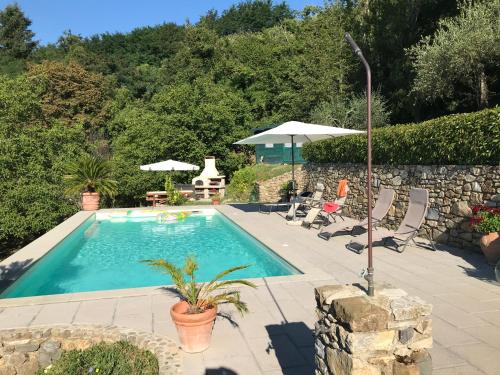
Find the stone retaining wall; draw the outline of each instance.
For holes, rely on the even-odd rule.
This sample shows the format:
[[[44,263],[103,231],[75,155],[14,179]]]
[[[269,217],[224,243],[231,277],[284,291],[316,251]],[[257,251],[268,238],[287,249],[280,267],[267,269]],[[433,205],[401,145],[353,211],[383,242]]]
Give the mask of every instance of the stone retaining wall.
[[[365,291],[356,285],[330,285],[315,288],[318,321],[315,326],[315,375],[423,375],[432,373],[432,363],[428,350],[432,345],[431,306],[417,297],[410,297],[403,290],[381,285],[376,286],[374,298],[366,296]]]
[[[63,350],[80,349],[85,349],[100,342],[107,342],[126,341],[142,349],[148,350],[155,354],[159,363],[160,375],[176,375],[181,374],[181,359],[177,344],[168,338],[111,326],[74,326],[41,327],[18,329],[0,330],[0,375],[34,375],[39,368],[45,368],[59,358]]]
[[[256,190],[259,203],[260,202],[279,202],[281,198],[280,191],[281,187],[286,183],[292,179],[292,175],[291,171],[281,175],[264,181],[256,182]],[[303,190],[306,185],[305,174],[302,166],[296,166],[295,173],[295,178],[299,191]]]
[[[430,196],[430,207],[423,228],[434,240],[460,247],[479,250],[478,242],[480,234],[473,232],[468,223],[468,218],[472,213],[471,208],[477,204],[487,203],[493,206],[500,206],[500,166],[414,166],[373,166],[374,188],[374,196],[376,200],[379,187],[383,186],[395,189],[396,193],[395,202],[384,222],[383,225],[390,228],[397,228],[405,214],[408,201],[408,194],[411,187],[428,188]],[[332,164],[330,165],[306,165],[303,178],[308,190],[313,190],[316,182],[320,177],[324,180],[326,189],[323,197],[328,200],[334,200],[337,186],[339,180],[345,178],[349,181],[350,192],[346,202],[345,214],[358,219],[366,217],[367,204],[366,187],[366,165],[346,164]]]

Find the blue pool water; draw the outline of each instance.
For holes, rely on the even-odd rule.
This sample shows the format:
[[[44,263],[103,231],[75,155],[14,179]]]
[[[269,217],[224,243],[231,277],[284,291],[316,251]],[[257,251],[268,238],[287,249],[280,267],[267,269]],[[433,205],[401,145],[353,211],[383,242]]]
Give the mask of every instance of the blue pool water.
[[[147,218],[130,218],[98,220],[94,217],[88,220],[54,248],[18,280],[0,295],[1,298],[7,298],[152,286],[172,284],[172,279],[139,261],[146,259],[165,259],[178,265],[182,265],[187,255],[194,255],[199,263],[198,279],[200,282],[209,280],[220,271],[237,265],[250,264],[250,268],[233,273],[228,278],[248,278],[285,275],[300,273],[257,240],[241,229],[221,214],[214,211],[201,211],[176,222],[160,223],[153,217]]]

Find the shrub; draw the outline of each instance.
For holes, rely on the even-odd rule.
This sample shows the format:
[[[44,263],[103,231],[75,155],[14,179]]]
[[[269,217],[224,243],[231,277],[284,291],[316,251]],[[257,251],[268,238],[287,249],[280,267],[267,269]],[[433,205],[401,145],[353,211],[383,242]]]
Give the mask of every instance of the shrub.
[[[149,351],[140,349],[124,341],[120,341],[115,343],[100,343],[84,350],[72,350],[63,352],[61,358],[48,368],[39,370],[37,375],[81,375],[88,374],[111,375],[155,375],[159,374],[159,369],[158,362],[155,356]]]
[[[184,204],[187,200],[187,199],[180,191],[176,190],[171,176],[168,173],[165,179],[165,190],[167,194],[167,198],[166,202],[168,205],[175,206]]]
[[[418,164],[425,165],[448,164],[471,165],[497,165],[500,161],[500,108],[494,108],[478,112],[453,115],[438,118],[417,124],[398,125],[375,129],[372,134],[373,164],[405,165]],[[366,163],[366,156],[367,140],[366,135],[354,135],[306,144],[302,151],[303,157],[310,162],[317,163]]]
[[[252,196],[254,193],[255,183],[258,181],[263,181],[283,174],[292,170],[290,165],[279,165],[259,164],[251,166],[245,167],[235,172],[227,189],[228,198],[233,201],[246,202],[252,200]]]

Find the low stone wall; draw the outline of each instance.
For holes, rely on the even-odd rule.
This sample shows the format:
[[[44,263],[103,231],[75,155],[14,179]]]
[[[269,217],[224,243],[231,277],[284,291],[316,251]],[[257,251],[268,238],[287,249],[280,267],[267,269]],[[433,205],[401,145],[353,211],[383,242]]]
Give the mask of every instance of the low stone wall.
[[[318,320],[315,327],[315,351],[316,375],[411,375],[432,374],[432,363],[428,350],[432,345],[431,306],[417,297],[410,297],[402,290],[387,286],[376,286],[374,297],[368,297],[360,287],[353,285],[331,285],[315,288]]]
[[[500,166],[459,166],[455,165],[441,166],[373,166],[373,167],[374,188],[373,193],[376,200],[379,187],[382,186],[395,189],[396,193],[395,202],[384,222],[383,225],[390,228],[397,228],[406,212],[410,187],[415,187],[428,189],[430,197],[430,206],[423,228],[434,240],[465,248],[472,248],[479,251],[478,241],[481,235],[473,232],[468,223],[468,218],[472,213],[471,209],[474,205],[486,203],[492,206],[500,206]],[[366,186],[366,165],[348,164],[333,164],[329,165],[306,165],[304,179],[307,189],[313,190],[317,179],[322,178],[325,183],[324,199],[334,200],[338,182],[342,178],[348,179],[350,189],[344,212],[349,216],[356,218],[366,218],[367,203]]]
[[[281,175],[264,181],[256,182],[256,190],[259,203],[260,202],[279,202],[281,198],[280,191],[281,187],[287,182],[292,180],[292,175],[291,171]],[[304,170],[302,166],[296,166],[295,173],[295,178],[299,191],[303,190],[306,185],[306,182]]]
[[[60,357],[63,350],[80,349],[85,349],[100,342],[114,342],[122,340],[129,342],[142,349],[148,350],[155,354],[158,360],[161,375],[176,375],[181,374],[181,360],[177,343],[165,337],[154,336],[146,333],[138,332],[128,329],[122,329],[112,326],[103,327],[99,326],[76,326],[41,327],[18,329],[0,330],[0,375],[35,375],[39,368],[45,368],[55,361]]]

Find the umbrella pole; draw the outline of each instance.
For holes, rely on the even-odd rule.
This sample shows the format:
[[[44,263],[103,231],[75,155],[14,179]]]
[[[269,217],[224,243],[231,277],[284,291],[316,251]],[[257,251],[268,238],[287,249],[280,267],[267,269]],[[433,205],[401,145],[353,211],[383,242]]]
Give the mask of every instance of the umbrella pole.
[[[294,137],[295,136],[291,135],[291,149],[292,169],[292,195],[293,215],[293,221],[297,220],[296,219],[296,215],[295,211],[296,207],[295,208],[296,200],[296,193],[295,184],[294,165]]]

